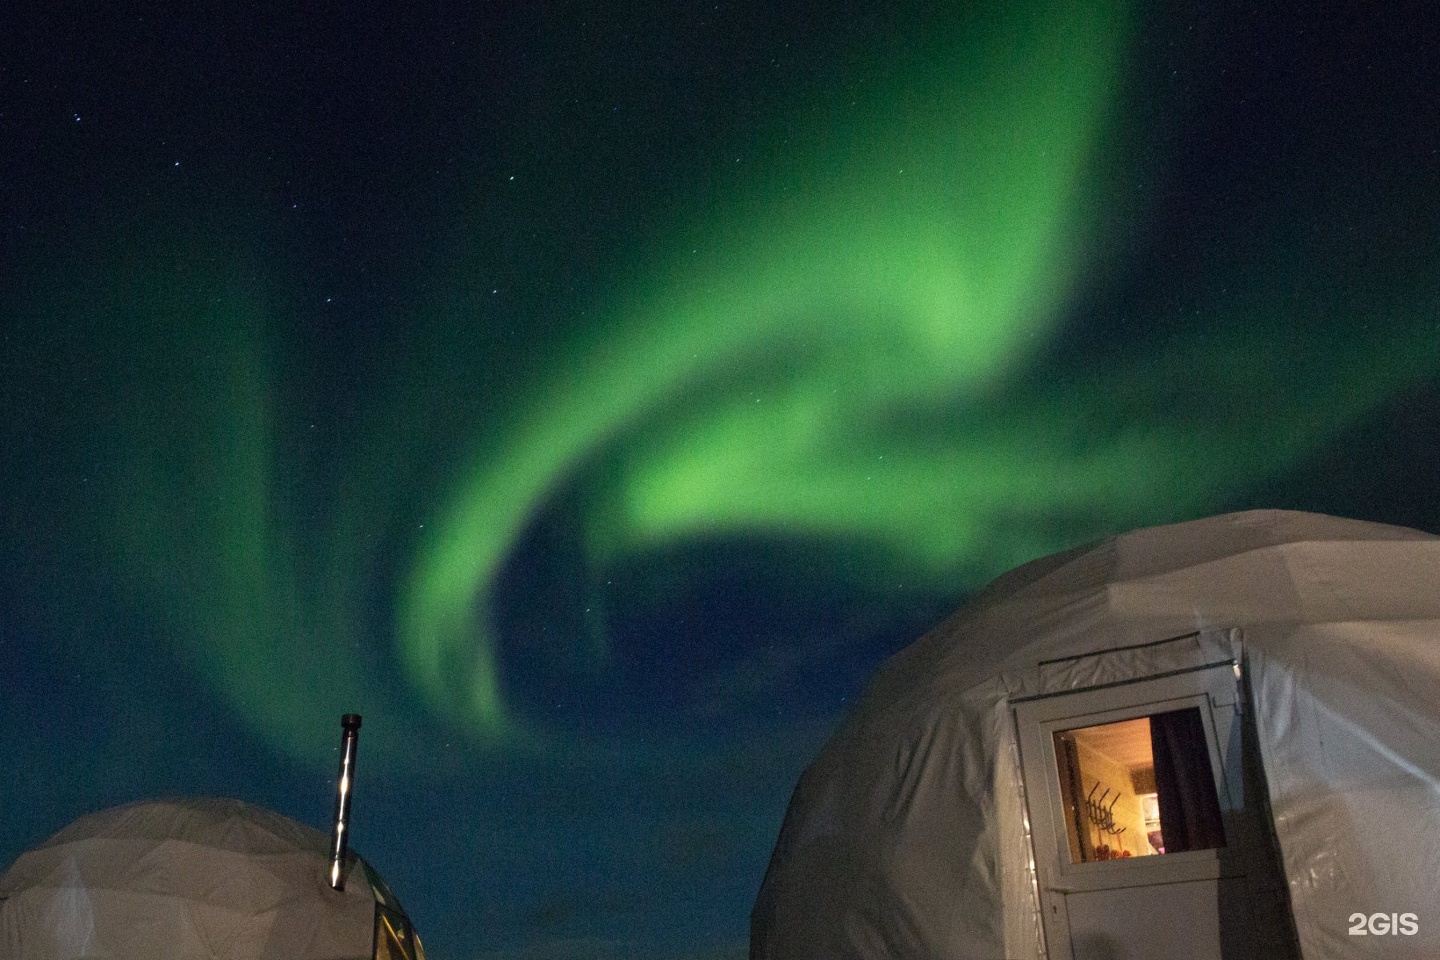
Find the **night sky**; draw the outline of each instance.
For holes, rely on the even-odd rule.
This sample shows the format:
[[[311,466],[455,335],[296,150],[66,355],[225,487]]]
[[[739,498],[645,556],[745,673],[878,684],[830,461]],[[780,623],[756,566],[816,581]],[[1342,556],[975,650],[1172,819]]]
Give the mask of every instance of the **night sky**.
[[[749,911],[795,779],[879,663],[1009,566],[1121,530],[1249,507],[1293,507],[1440,531],[1440,18],[1425,3],[817,2],[250,4],[136,6],[30,3],[0,15],[0,744],[0,865],[83,813],[141,797],[228,794],[327,828],[342,712],[363,712],[354,843],[392,883],[437,960],[744,957]]]

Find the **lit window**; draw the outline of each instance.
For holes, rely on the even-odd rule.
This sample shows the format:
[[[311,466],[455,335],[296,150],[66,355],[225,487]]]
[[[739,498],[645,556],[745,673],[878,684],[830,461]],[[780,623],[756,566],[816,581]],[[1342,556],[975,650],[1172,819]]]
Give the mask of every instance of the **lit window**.
[[[1054,742],[1071,863],[1083,863],[1224,847],[1225,841],[1204,724],[1198,708],[1193,707],[1118,722],[1054,732]]]
[[[374,960],[424,960],[424,951],[413,928],[403,914],[388,909],[377,901],[375,917]]]

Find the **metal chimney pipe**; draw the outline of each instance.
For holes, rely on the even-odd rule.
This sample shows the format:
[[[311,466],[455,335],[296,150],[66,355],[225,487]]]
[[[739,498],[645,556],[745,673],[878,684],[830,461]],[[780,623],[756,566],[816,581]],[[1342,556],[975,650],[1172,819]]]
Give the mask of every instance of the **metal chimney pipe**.
[[[360,714],[345,714],[341,719],[342,731],[341,757],[330,856],[329,884],[333,890],[343,891],[345,883],[344,862],[347,854],[351,800],[361,718]]]

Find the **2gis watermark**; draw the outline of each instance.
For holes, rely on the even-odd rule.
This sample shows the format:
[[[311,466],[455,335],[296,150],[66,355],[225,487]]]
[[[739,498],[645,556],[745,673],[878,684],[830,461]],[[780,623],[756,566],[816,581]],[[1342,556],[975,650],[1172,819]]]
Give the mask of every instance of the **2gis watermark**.
[[[1348,922],[1348,933],[1352,936],[1413,936],[1419,932],[1418,917],[1415,913],[1387,913],[1379,912],[1368,914],[1357,912],[1349,915]]]

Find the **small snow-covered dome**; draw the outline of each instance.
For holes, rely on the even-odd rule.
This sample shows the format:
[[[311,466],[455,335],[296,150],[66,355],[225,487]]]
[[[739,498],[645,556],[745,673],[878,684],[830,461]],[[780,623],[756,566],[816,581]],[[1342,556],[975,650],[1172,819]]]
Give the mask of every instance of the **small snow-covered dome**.
[[[84,816],[20,857],[0,878],[0,954],[10,960],[356,960],[424,955],[407,916],[379,876],[363,859],[351,853],[346,888],[339,892],[328,886],[329,838],[319,831],[270,811],[231,799],[187,798],[135,803]]]

